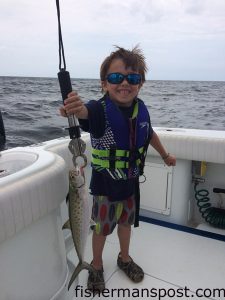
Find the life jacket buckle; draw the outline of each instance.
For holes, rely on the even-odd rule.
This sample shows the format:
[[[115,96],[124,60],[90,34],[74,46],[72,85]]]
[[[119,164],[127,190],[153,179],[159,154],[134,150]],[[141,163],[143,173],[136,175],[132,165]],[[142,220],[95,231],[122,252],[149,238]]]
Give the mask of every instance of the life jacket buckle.
[[[129,158],[129,163],[131,166],[135,165],[137,160],[141,158],[141,156],[138,150],[134,149],[132,149],[131,151],[130,149]]]
[[[109,151],[109,158],[108,156],[109,164],[109,169],[114,170],[115,170],[116,156],[116,150],[115,148],[111,148]]]

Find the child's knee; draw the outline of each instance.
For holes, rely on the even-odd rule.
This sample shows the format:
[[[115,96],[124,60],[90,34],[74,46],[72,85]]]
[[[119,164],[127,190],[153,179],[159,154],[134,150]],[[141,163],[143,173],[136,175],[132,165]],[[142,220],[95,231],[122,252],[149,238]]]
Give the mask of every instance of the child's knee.
[[[106,236],[111,234],[114,230],[117,224],[115,223],[117,222],[113,223],[103,223],[103,224],[99,222],[97,222],[95,226],[94,230],[97,235],[101,235]]]
[[[129,235],[131,231],[131,225],[129,224],[118,224],[118,229],[117,231],[119,235],[121,234],[126,235],[128,234]]]
[[[122,228],[129,229],[131,228],[131,225],[127,223],[121,223],[123,224],[118,224],[118,228]]]

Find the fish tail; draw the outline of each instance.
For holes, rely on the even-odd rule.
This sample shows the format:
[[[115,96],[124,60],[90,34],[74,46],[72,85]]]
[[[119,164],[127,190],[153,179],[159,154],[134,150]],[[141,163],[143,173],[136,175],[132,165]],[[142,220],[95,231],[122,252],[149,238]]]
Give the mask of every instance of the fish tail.
[[[83,262],[79,262],[79,263],[75,269],[71,277],[70,281],[68,285],[68,290],[69,290],[73,282],[81,271],[85,269],[90,271],[94,271],[93,267],[91,265],[86,262],[82,261]]]
[[[71,230],[70,222],[68,219],[62,227],[63,231],[65,229],[70,229]]]

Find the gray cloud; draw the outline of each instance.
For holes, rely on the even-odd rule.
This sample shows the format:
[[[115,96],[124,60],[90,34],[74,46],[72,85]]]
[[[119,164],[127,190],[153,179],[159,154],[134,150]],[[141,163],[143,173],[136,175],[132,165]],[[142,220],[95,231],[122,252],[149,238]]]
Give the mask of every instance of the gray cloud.
[[[103,57],[113,49],[112,45],[116,44],[130,48],[138,43],[143,47],[144,52],[151,63],[151,67],[160,68],[165,77],[170,76],[170,66],[168,62],[173,60],[175,63],[181,52],[190,59],[196,67],[199,63],[199,59],[195,59],[194,52],[199,54],[198,49],[209,49],[204,52],[205,62],[209,61],[215,66],[223,64],[225,49],[225,0],[143,0],[138,2],[134,0],[121,1],[117,0],[61,0],[61,16],[64,44],[68,63],[71,67],[73,76],[98,76],[99,65]],[[0,0],[0,30],[1,42],[0,53],[1,57],[0,64],[0,75],[8,75],[21,73],[38,76],[46,75],[55,75],[54,66],[58,64],[57,57],[58,52],[56,8],[54,0],[39,1],[21,0]],[[191,78],[191,72],[186,76]],[[176,64],[182,64],[181,60]],[[218,46],[220,50],[218,56]]]

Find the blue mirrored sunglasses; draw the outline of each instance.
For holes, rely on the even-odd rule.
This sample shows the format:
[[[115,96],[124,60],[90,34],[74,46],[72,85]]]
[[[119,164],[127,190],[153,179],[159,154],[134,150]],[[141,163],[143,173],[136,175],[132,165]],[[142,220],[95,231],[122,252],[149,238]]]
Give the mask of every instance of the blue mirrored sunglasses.
[[[136,85],[140,84],[142,79],[140,74],[135,73],[127,74],[129,75],[124,75],[120,73],[109,73],[106,78],[109,83],[112,84],[119,84],[121,83],[126,79],[128,83],[132,85]]]

